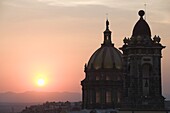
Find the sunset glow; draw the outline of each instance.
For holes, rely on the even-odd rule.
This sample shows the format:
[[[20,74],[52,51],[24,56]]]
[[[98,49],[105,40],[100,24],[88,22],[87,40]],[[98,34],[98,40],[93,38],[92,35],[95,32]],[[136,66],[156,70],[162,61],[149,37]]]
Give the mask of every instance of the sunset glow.
[[[34,77],[32,78],[35,84],[35,89],[38,85],[38,87],[43,87],[44,91],[46,88],[48,84],[49,86],[48,81],[49,83],[49,78],[50,78],[46,72],[38,72],[34,74],[33,73]],[[42,88],[41,89],[42,91]],[[48,90],[48,89],[47,88],[47,90]]]
[[[81,93],[81,87],[80,82],[85,78],[84,67],[85,63],[87,63],[94,51],[102,45],[99,44],[103,43],[103,32],[105,28],[106,13],[108,13],[108,17],[110,24],[110,29],[112,32],[112,41],[116,48],[122,47],[124,37],[130,38],[132,34],[132,30],[136,21],[140,18],[137,14],[140,9],[144,9],[144,4],[147,4],[146,11],[146,19],[152,31],[152,37],[158,34],[161,38],[161,43],[167,47],[163,50],[162,57],[162,82],[163,86],[162,88],[164,96],[168,99],[170,99],[170,91],[168,91],[170,84],[170,68],[170,39],[169,41],[170,34],[169,30],[170,26],[170,13],[169,15],[170,7],[169,8],[170,0],[130,0],[76,0],[5,0],[1,0],[0,3],[0,74],[0,92],[6,92],[10,91],[14,92],[35,91],[62,92],[66,91],[71,92],[77,92]]]
[[[39,86],[44,86],[45,84],[45,80],[43,79],[38,79],[37,84]]]

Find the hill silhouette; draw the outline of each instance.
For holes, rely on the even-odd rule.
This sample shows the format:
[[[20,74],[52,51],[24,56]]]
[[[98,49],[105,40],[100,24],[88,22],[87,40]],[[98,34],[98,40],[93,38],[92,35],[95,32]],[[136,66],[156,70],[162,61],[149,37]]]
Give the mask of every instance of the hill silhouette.
[[[29,103],[38,102],[55,101],[68,101],[73,102],[82,100],[81,99],[81,95],[80,93],[70,92],[40,92],[32,91],[28,91],[26,92],[20,93],[10,92],[0,93],[0,103]]]

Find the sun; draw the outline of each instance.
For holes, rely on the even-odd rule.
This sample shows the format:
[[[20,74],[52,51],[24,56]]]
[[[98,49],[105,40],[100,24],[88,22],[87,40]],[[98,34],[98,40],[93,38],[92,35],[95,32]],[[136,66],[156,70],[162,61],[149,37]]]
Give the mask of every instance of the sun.
[[[45,80],[41,78],[37,80],[37,85],[40,86],[44,86],[45,84]]]

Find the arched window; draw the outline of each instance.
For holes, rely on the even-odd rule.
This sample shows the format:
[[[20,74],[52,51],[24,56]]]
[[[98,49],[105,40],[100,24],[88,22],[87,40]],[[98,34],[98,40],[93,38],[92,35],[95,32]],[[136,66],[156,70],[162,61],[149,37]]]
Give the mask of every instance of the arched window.
[[[117,93],[117,102],[120,103],[120,99],[121,95],[119,91]]]
[[[99,80],[100,79],[99,75],[96,75],[96,80]]]
[[[106,80],[111,80],[109,75],[106,75]]]
[[[106,103],[111,103],[111,99],[112,101],[111,96],[111,91],[106,91]]]
[[[96,91],[96,103],[100,103],[100,91]]]

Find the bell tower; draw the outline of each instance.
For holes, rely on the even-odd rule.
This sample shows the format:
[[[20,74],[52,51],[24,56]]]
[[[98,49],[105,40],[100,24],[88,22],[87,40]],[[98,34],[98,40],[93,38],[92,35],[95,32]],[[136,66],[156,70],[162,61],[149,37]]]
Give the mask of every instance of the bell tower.
[[[164,108],[164,97],[162,96],[161,75],[161,65],[162,51],[165,47],[160,43],[161,39],[159,36],[155,36],[151,39],[151,31],[149,26],[145,20],[144,21],[143,17],[145,13],[143,10],[140,10],[138,14],[139,14],[140,18],[134,27],[131,38],[124,38],[124,45],[120,48],[123,52],[123,65],[124,87],[124,99],[123,104],[124,108],[128,108],[149,109],[160,109]]]

